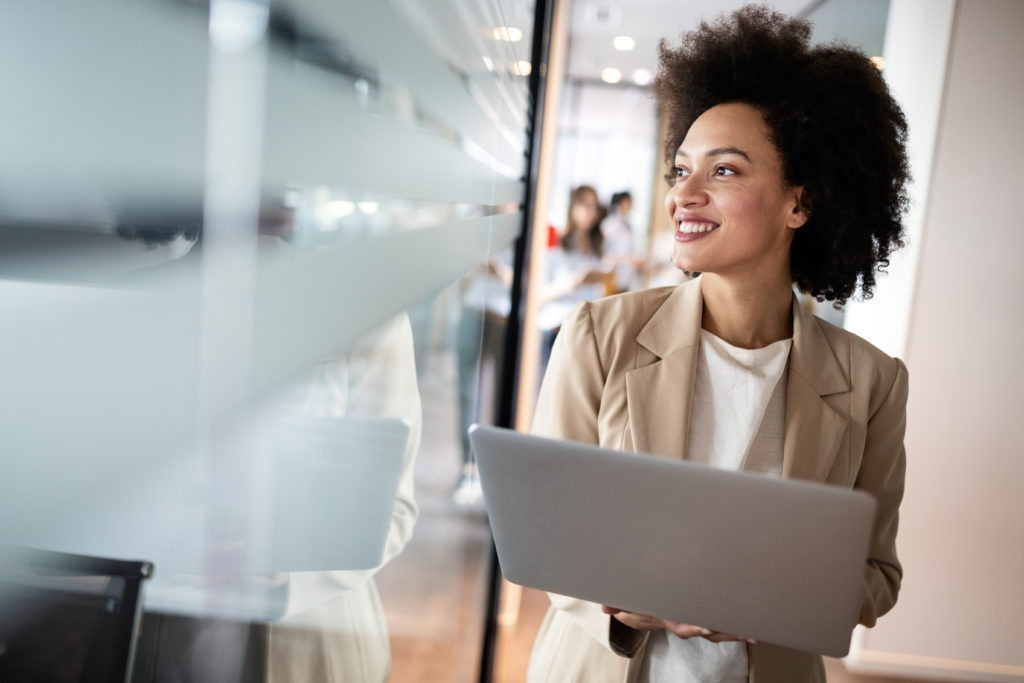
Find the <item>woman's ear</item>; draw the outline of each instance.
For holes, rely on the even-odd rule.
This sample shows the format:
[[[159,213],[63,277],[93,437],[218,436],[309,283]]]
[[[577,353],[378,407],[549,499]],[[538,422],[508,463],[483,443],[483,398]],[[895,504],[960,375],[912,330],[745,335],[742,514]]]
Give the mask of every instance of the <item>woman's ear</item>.
[[[811,209],[809,196],[803,187],[793,188],[794,196],[794,202],[792,210],[790,214],[787,218],[787,227],[794,229],[802,227],[809,219],[811,215]]]

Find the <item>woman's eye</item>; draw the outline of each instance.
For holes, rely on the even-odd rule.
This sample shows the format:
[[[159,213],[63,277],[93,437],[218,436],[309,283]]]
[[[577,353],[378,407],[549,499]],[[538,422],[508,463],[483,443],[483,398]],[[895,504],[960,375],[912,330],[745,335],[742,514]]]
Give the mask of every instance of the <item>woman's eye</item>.
[[[723,166],[719,166],[715,168],[715,176],[729,176],[737,174],[734,170]]]
[[[669,172],[665,175],[665,179],[671,186],[679,179],[690,177],[690,171],[684,168],[676,167],[669,170]]]

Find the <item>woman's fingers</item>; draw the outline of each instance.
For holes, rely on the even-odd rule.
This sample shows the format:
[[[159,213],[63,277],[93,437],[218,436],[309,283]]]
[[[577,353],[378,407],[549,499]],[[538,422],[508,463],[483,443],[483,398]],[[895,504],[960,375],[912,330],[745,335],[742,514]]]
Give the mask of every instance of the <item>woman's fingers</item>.
[[[669,625],[668,630],[676,636],[682,639],[686,639],[699,636],[709,636],[715,632],[699,626],[674,622],[667,622]]]
[[[735,641],[755,644],[759,641],[752,639],[743,638],[727,634],[716,632],[711,632],[710,634],[701,636],[712,642],[728,642]]]
[[[618,610],[615,608],[607,608],[616,611],[607,613],[612,614],[613,618],[630,627],[636,630],[649,631],[660,630],[665,628],[665,622],[659,618]]]
[[[711,642],[743,642],[755,645],[758,641],[711,630],[703,627],[665,620],[658,618],[624,611],[618,608],[602,605],[602,612],[609,615],[633,629],[650,631],[664,629],[683,640],[694,637],[702,637]]]
[[[756,640],[739,637],[698,626],[676,622],[665,622],[669,631],[681,639],[686,639],[694,637],[702,637],[712,642],[723,642],[736,641],[750,643],[757,643]]]

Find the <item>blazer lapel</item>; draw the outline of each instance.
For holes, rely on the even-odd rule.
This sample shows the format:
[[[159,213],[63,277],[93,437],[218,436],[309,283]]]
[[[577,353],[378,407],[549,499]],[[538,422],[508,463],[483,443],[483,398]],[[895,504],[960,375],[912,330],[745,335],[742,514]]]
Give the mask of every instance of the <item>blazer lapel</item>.
[[[685,458],[696,364],[699,348],[702,308],[702,299],[699,278],[678,286],[652,316],[637,335],[636,342],[658,357],[655,362],[626,372],[627,408],[635,451],[674,458]]]
[[[850,391],[850,384],[829,342],[816,318],[802,309],[798,301],[794,300],[794,334],[787,385],[786,422],[783,467],[783,477],[824,482],[831,470],[848,427],[848,421],[828,405],[823,397]]]
[[[626,372],[627,407],[635,451],[682,459],[686,458],[694,383],[699,347],[703,299],[698,278],[677,287],[639,332],[635,341],[656,356],[655,362]],[[816,318],[803,310],[794,297],[794,338],[789,364],[786,399],[786,422],[783,465],[783,477],[824,481],[831,470],[849,425],[848,420],[829,406],[824,397],[849,392],[850,384]]]

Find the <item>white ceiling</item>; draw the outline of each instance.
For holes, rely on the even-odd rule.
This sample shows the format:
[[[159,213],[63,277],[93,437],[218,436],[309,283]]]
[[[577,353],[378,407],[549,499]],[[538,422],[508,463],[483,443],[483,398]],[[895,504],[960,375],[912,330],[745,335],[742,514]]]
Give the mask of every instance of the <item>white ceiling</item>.
[[[599,79],[604,67],[615,67],[622,72],[623,83],[629,82],[635,70],[643,68],[653,73],[657,67],[656,47],[661,37],[677,43],[681,33],[695,28],[701,19],[713,19],[721,13],[727,13],[748,4],[749,0],[572,0],[568,73],[570,78]],[[785,14],[796,15],[817,4],[816,0],[775,0],[769,4]],[[613,48],[612,41],[617,35],[628,35],[636,41],[636,48],[626,53]]]

